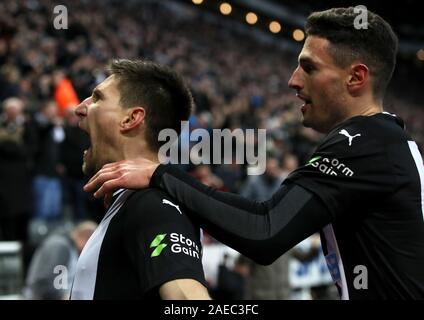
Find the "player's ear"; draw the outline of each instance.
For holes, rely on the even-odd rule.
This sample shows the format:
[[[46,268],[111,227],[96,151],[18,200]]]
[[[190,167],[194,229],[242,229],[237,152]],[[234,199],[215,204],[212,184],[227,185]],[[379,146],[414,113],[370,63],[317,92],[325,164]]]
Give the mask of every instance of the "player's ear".
[[[369,83],[369,71],[368,67],[364,64],[357,63],[359,64],[355,64],[351,65],[349,75],[348,74],[347,87],[348,91],[354,96],[358,96],[362,93]]]
[[[144,108],[142,107],[132,107],[134,108],[129,108],[126,113],[120,124],[120,130],[122,133],[126,133],[134,129],[139,127],[140,125],[144,124],[146,112]]]

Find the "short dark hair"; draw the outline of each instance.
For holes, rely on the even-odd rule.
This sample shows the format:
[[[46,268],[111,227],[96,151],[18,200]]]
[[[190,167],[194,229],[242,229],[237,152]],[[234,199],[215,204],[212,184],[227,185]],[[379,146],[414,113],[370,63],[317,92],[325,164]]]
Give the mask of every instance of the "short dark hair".
[[[336,64],[343,68],[355,60],[359,60],[367,65],[373,78],[373,92],[376,97],[382,98],[393,73],[396,63],[396,57],[398,45],[398,40],[396,35],[389,24],[377,14],[367,10],[367,28],[361,29],[355,27],[354,23],[359,14],[354,7],[346,8],[334,8],[324,11],[312,13],[307,19],[305,27],[306,34],[321,37],[327,39],[330,43],[330,51]]]
[[[179,134],[181,130],[181,121],[187,121],[193,108],[193,97],[188,87],[180,76],[170,68],[150,61],[121,59],[116,59],[111,62],[108,69],[111,75],[116,76],[119,82],[118,87],[120,94],[120,103],[122,107],[127,108],[138,106],[143,106],[146,111],[146,140],[150,148],[154,151],[158,151],[160,147],[164,142],[158,141],[158,136],[160,131],[167,128],[175,130]]]

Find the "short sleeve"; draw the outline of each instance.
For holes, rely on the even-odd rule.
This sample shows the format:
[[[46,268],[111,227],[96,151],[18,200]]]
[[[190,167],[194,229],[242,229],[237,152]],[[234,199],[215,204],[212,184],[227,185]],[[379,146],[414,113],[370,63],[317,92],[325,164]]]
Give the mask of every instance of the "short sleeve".
[[[202,248],[200,240],[200,228],[192,223],[178,204],[163,192],[156,189],[142,193],[137,192],[130,200],[126,210],[129,210],[126,226],[125,247],[138,273],[142,290],[145,295],[152,289],[157,289],[163,284],[170,281],[183,278],[196,280],[206,286],[202,264]]]

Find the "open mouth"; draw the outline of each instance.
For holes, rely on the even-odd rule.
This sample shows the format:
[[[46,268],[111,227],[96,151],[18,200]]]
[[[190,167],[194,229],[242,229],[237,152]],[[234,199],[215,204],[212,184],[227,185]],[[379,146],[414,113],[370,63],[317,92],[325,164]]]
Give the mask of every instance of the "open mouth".
[[[296,96],[304,102],[301,107],[302,114],[303,113],[304,113],[308,107],[309,107],[313,104],[312,103],[311,99],[301,94],[297,93]]]
[[[91,155],[92,151],[91,145],[89,145],[89,146],[85,151],[84,149],[83,156],[83,162],[85,163],[90,162]]]
[[[90,143],[88,147],[83,153],[83,157],[84,161],[90,156],[91,152],[91,139],[90,134],[89,134],[87,129],[82,126],[81,122],[79,122],[78,126],[87,136]]]

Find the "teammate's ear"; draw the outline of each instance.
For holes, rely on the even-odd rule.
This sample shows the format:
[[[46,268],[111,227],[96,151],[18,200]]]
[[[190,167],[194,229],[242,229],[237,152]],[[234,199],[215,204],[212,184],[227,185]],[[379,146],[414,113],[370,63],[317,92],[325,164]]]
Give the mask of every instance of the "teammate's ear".
[[[351,66],[351,67],[348,79],[347,86],[349,92],[354,96],[360,95],[363,92],[367,85],[369,81],[369,70],[367,66],[363,64],[355,64]]]
[[[130,108],[123,119],[120,124],[120,130],[122,133],[126,133],[138,127],[143,124],[144,124],[145,118],[146,113],[144,108],[142,107],[133,107],[135,108]]]

